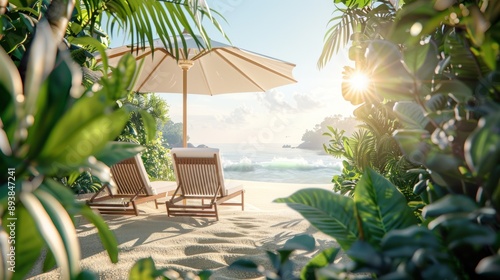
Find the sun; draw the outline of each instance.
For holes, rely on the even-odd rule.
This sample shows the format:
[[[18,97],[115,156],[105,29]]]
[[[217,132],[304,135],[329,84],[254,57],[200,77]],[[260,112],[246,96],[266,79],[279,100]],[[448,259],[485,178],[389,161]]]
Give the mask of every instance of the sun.
[[[349,79],[349,82],[351,90],[355,92],[365,92],[369,87],[370,83],[370,79],[368,75],[362,72],[354,72]]]

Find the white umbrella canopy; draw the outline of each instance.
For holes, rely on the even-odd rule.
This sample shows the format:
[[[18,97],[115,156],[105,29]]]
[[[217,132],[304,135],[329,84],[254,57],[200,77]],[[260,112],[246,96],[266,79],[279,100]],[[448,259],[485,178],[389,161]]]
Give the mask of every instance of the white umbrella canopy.
[[[160,39],[154,41],[154,51],[149,47],[131,51],[131,46],[125,46],[109,49],[107,53],[109,65],[115,66],[125,53],[131,53],[137,61],[144,59],[142,70],[132,90],[139,92],[174,93],[183,93],[183,144],[185,148],[187,144],[187,94],[199,94],[210,95],[247,92],[264,92],[272,88],[296,82],[292,74],[295,64],[290,63],[251,52],[215,41],[210,42],[211,49],[200,49],[194,38],[188,34],[184,34],[185,44],[188,53],[184,52],[182,40],[178,41],[180,59],[177,61]],[[203,42],[200,37],[197,42]]]

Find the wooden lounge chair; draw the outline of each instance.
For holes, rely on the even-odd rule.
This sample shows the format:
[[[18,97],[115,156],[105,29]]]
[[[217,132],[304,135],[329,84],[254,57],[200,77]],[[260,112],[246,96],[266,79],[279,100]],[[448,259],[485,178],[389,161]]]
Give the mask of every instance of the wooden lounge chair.
[[[101,189],[86,202],[91,208],[96,209],[102,214],[139,215],[137,205],[145,202],[154,201],[158,210],[158,199],[165,198],[167,194],[172,194],[176,188],[175,182],[160,181],[150,182],[140,155],[138,154],[135,156],[125,160],[112,166],[111,169],[112,180],[115,186],[105,183]]]
[[[207,217],[215,217],[218,221],[218,205],[231,205],[240,206],[244,211],[244,187],[240,184],[233,184],[224,181],[223,171],[220,163],[219,150],[211,148],[175,148],[171,150],[177,182],[177,188],[171,199],[166,201],[167,212],[168,216],[184,216]],[[228,200],[241,195],[241,202],[227,202]],[[189,202],[195,200],[194,204]]]

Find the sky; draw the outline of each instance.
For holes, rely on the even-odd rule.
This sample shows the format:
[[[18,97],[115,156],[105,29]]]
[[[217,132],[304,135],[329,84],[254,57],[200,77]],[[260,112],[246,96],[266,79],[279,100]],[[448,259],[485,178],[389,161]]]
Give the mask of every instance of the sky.
[[[326,117],[338,114],[351,117],[354,107],[343,99],[341,93],[342,67],[349,64],[346,51],[339,52],[325,68],[318,69],[317,62],[324,44],[323,40],[335,9],[332,0],[299,1],[295,0],[206,0],[209,6],[221,13],[225,20],[219,20],[223,29],[235,47],[247,50],[296,64],[293,74],[297,83],[274,88],[265,93],[238,93],[209,96],[201,95],[188,95],[188,132],[189,142],[195,145],[221,143],[243,143],[257,145],[272,143],[295,145],[300,144],[302,136],[307,130],[313,130],[316,124],[320,124]],[[169,114],[172,121],[182,123],[182,94],[163,93],[158,95],[167,101],[169,108]],[[209,36],[214,40],[228,43],[217,30],[206,25]],[[123,40],[112,39],[111,48],[124,44]]]

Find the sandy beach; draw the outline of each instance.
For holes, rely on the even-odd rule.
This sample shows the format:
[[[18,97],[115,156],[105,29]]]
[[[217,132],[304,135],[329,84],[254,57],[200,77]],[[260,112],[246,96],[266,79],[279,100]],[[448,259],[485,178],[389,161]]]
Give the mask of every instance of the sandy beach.
[[[332,238],[316,230],[295,211],[282,204],[272,203],[274,199],[287,196],[300,189],[312,187],[331,190],[332,186],[328,184],[316,185],[254,182],[250,181],[239,181],[245,184],[245,210],[234,206],[219,207],[219,221],[206,218],[176,217],[167,217],[165,207],[155,208],[153,203],[140,204],[140,216],[119,216],[103,215],[105,219],[117,238],[119,246],[119,263],[112,264],[102,246],[94,226],[83,219],[78,219],[77,232],[81,246],[81,268],[93,270],[102,279],[126,279],[133,264],[141,258],[153,257],[157,268],[167,268],[175,270],[184,276],[189,272],[204,270],[213,270],[212,279],[261,279],[255,274],[227,269],[227,266],[239,258],[252,259],[267,268],[271,267],[266,255],[265,251],[278,249],[287,240],[296,235],[306,233],[313,235],[316,240],[316,250],[312,252],[298,251],[292,258],[297,265],[297,271],[309,261],[311,257],[323,249],[339,246]],[[59,279],[58,269],[43,274],[33,271],[29,279]]]

